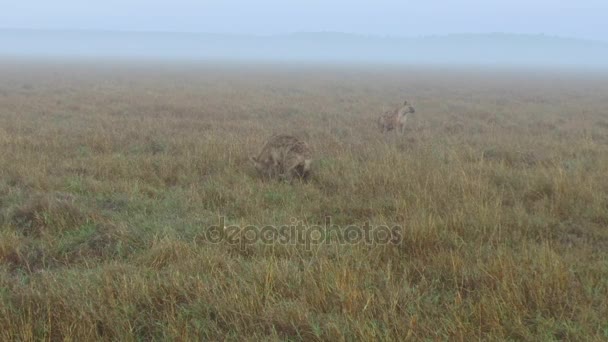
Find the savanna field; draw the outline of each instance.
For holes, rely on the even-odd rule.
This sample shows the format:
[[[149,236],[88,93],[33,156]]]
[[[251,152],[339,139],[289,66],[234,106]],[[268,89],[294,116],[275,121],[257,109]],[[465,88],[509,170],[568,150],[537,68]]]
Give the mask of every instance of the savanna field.
[[[608,338],[608,74],[594,72],[375,67],[237,65],[104,62],[28,62],[4,61],[0,63],[0,341],[299,340],[347,341],[356,340],[571,340],[600,341]],[[223,218],[225,225],[281,225],[299,221],[307,225],[322,225],[328,217],[340,228],[366,224],[399,227],[400,241],[348,244],[333,240],[323,244],[239,243],[210,241],[207,232]],[[249,160],[274,133],[296,134],[309,143],[314,153],[311,181],[290,183],[261,180]],[[415,106],[404,135],[381,133],[375,123],[379,113],[406,100]]]

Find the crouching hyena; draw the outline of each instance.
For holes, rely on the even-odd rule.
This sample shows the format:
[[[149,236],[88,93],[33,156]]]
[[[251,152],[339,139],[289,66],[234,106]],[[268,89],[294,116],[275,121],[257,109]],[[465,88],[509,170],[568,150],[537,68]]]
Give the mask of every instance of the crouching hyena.
[[[415,113],[414,108],[406,100],[402,105],[395,109],[384,112],[378,119],[378,125],[380,129],[383,133],[394,130],[394,129],[398,128],[399,132],[403,134],[405,129],[405,125],[407,120],[408,114]]]
[[[293,136],[287,135],[275,135],[270,137],[257,157],[250,158],[258,172],[263,176],[267,178],[272,178],[277,177],[283,180],[291,181],[295,178],[304,180],[308,180],[310,173],[310,167],[312,159],[312,153],[310,148],[307,143]]]

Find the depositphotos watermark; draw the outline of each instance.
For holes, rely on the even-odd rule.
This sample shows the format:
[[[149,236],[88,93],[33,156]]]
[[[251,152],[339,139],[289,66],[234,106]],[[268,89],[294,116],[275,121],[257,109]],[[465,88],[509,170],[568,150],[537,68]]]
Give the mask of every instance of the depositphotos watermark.
[[[218,225],[207,228],[204,233],[204,240],[213,243],[225,243],[243,246],[258,244],[304,245],[308,249],[314,245],[327,244],[344,244],[348,245],[365,244],[371,245],[398,244],[403,240],[401,234],[402,230],[401,226],[371,225],[368,221],[361,225],[355,225],[341,226],[332,224],[331,217],[326,217],[323,225],[308,225],[296,219],[291,219],[291,224],[285,225],[267,225],[263,226],[251,225],[246,226],[226,225],[224,217],[220,217]]]

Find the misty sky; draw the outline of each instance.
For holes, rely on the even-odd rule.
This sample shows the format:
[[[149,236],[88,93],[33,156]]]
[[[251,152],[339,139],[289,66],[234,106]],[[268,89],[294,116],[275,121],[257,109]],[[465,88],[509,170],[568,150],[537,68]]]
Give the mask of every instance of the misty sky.
[[[608,41],[608,0],[374,0],[211,0],[53,0],[0,0],[0,27],[7,28],[137,30],[233,33],[276,34],[306,31],[334,31],[365,34],[409,36],[461,33],[486,33],[497,32],[543,34],[592,39]]]

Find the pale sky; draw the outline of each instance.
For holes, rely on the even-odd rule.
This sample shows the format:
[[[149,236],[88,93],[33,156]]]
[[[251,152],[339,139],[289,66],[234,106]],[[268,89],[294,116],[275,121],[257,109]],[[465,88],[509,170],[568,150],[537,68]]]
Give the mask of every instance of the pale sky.
[[[495,32],[541,34],[601,40],[608,41],[608,0],[386,0],[197,0],[175,0],[171,1],[143,0],[0,0],[0,28],[7,28],[136,30],[141,31],[168,31],[224,33],[277,34],[297,32],[332,31],[378,35],[411,36],[463,33],[490,33]]]

